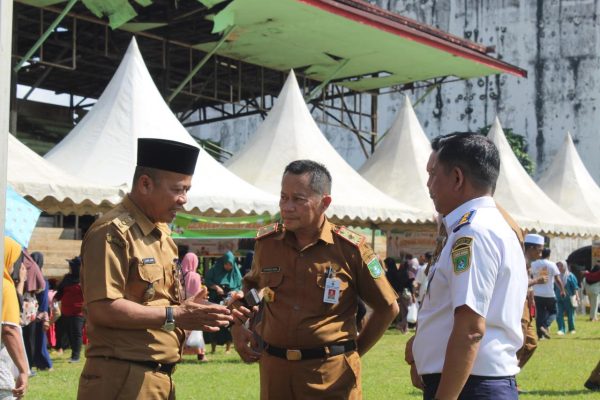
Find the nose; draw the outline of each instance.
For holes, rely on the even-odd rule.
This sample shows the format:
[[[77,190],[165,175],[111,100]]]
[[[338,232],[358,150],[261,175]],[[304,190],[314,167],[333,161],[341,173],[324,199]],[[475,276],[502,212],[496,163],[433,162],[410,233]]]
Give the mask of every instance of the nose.
[[[185,192],[180,194],[177,197],[177,202],[179,205],[183,205],[187,203],[187,193]]]
[[[279,204],[281,213],[282,212],[290,212],[294,211],[294,209],[293,202],[289,200],[280,200]]]

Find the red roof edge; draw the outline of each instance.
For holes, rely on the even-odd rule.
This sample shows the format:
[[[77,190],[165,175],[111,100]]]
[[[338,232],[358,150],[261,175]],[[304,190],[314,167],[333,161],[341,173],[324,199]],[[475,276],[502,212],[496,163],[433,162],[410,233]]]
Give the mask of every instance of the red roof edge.
[[[525,78],[527,77],[527,71],[518,67],[486,55],[486,46],[455,36],[430,26],[380,8],[360,0],[296,0],[301,2],[344,17],[405,38],[427,45],[463,58],[471,60],[503,72]]]

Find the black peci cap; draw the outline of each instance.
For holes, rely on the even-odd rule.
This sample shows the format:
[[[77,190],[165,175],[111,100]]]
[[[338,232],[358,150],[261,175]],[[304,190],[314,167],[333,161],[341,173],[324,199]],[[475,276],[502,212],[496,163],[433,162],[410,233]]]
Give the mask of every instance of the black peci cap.
[[[195,168],[199,152],[199,148],[184,143],[162,139],[146,138],[138,138],[137,165],[141,167],[145,167],[174,172],[186,175],[193,175]]]

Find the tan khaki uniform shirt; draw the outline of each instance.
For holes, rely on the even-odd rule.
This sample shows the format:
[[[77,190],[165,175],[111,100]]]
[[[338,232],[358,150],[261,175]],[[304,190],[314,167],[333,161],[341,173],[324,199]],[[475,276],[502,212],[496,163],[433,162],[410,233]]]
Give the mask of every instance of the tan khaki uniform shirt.
[[[274,294],[272,301],[264,303],[263,319],[257,324],[256,331],[269,344],[285,348],[314,348],[341,341],[357,339],[356,321],[357,301],[359,297],[373,307],[383,307],[393,304],[397,297],[387,280],[377,257],[361,236],[355,234],[354,244],[335,232],[340,228],[325,220],[318,241],[302,249],[298,248],[293,232],[275,232],[257,241],[251,271],[244,277],[244,289],[269,287]],[[341,289],[338,304],[327,304],[323,300],[328,267],[333,267]],[[369,263],[375,273],[372,275],[368,267]]]
[[[152,223],[129,198],[125,197],[122,203],[107,213],[95,222],[86,234],[82,244],[82,286],[85,306],[95,301],[124,299],[152,307],[163,307],[173,304],[179,304],[180,285],[177,276],[177,248],[170,236],[170,230],[165,223]],[[86,357],[104,356],[128,360],[152,360],[164,363],[177,362],[180,358],[180,348],[185,334],[179,329],[169,333],[160,329],[121,329],[94,325],[88,320],[88,332],[89,344],[86,350]]]

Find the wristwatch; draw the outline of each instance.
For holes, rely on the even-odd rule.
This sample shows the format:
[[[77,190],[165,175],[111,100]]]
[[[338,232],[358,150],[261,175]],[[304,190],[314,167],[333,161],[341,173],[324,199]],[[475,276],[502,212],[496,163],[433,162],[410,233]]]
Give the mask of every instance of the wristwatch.
[[[162,327],[162,330],[169,332],[173,331],[175,328],[175,322],[173,310],[173,307],[169,306],[167,307],[166,308],[166,318],[165,322]]]

